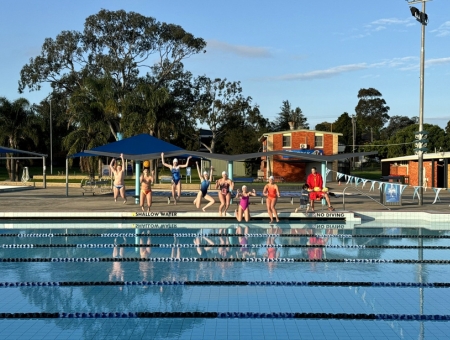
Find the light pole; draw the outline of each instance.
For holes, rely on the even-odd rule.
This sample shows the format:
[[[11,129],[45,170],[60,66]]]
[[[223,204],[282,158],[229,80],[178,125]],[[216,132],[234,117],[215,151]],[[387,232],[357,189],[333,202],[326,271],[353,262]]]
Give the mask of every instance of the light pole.
[[[419,194],[418,205],[423,206],[423,153],[427,151],[427,140],[425,139],[427,134],[423,129],[424,94],[424,71],[425,49],[425,27],[428,22],[428,17],[425,11],[425,4],[427,0],[407,0],[409,5],[421,3],[422,5],[422,11],[419,11],[417,8],[410,6],[411,13],[421,24],[421,43],[420,66],[420,93],[419,116],[419,130],[416,134],[416,147],[415,151],[418,156],[418,178]]]

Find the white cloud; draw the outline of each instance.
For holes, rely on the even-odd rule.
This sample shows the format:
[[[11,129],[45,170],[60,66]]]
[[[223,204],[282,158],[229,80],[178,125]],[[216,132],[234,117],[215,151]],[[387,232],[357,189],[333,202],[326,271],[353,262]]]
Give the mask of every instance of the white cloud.
[[[344,73],[355,71],[368,68],[364,62],[359,64],[354,64],[338,66],[323,70],[318,70],[304,73],[290,74],[281,76],[275,78],[278,80],[308,80],[328,78],[334,77]]]
[[[379,19],[374,21],[370,23],[370,26],[376,26],[383,25],[381,26],[390,25],[402,25],[407,24],[411,21],[409,19],[403,20],[395,18],[388,18],[386,19]]]
[[[240,45],[234,45],[224,42],[216,40],[207,40],[207,47],[211,48],[211,49],[220,51],[222,52],[235,54],[242,57],[257,58],[264,58],[271,57],[272,55],[269,49],[264,47],[256,47]]]
[[[449,36],[450,34],[450,21],[448,21],[438,26],[440,27],[436,29],[431,31],[432,33],[436,33],[437,38],[438,37],[442,37]]]
[[[447,58],[442,58],[432,59],[426,60],[426,66],[437,65],[445,64],[449,64],[450,62],[450,57],[445,57]]]

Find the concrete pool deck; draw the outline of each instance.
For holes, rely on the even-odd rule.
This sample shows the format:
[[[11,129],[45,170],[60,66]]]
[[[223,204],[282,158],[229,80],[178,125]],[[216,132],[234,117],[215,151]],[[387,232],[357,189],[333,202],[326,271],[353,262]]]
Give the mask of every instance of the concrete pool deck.
[[[216,196],[216,204],[209,208],[206,213],[196,209],[193,203],[194,196],[183,196],[177,205],[167,203],[167,198],[171,193],[167,191],[162,195],[154,196],[150,214],[143,214],[139,206],[135,202],[135,198],[129,197],[126,205],[119,197],[117,204],[113,199],[112,193],[91,195],[82,195],[81,188],[69,188],[69,194],[67,198],[65,187],[49,187],[45,189],[37,187],[31,190],[13,191],[0,191],[0,219],[24,219],[67,218],[71,219],[94,218],[126,219],[131,218],[151,219],[160,218],[170,218],[217,219],[219,203]],[[295,209],[299,207],[299,197],[294,198],[294,205],[288,197],[282,197],[277,204],[280,220],[321,219],[337,219],[357,222],[358,220],[369,221],[393,220],[408,224],[408,221],[415,222],[419,220],[440,223],[450,223],[450,194],[448,190],[442,189],[435,204],[432,204],[436,197],[435,190],[429,189],[424,192],[424,206],[418,206],[416,197],[413,201],[414,188],[408,187],[402,194],[402,206],[389,206],[389,210],[379,203],[379,190],[371,191],[369,187],[363,188],[359,185],[356,190],[354,186],[348,185],[336,186],[330,186],[330,192],[336,193],[337,197],[331,197],[331,202],[336,210],[331,212],[316,203],[316,214],[305,214],[305,209],[301,209],[298,213],[294,213]],[[251,214],[254,219],[268,220],[265,204],[261,204],[261,197],[251,198]],[[219,218],[226,220],[235,220],[234,214],[235,204],[229,208],[227,216]],[[345,210],[343,204],[343,192],[346,187],[345,194]],[[203,200],[202,207],[207,202]]]

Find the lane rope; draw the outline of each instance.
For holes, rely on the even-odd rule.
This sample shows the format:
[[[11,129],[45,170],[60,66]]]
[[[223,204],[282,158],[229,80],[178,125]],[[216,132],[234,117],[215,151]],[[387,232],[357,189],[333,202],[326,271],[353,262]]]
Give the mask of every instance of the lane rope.
[[[35,287],[66,287],[89,286],[178,286],[176,285],[185,286],[280,286],[323,287],[366,287],[383,288],[387,287],[392,288],[446,288],[450,287],[450,282],[432,282],[428,283],[410,282],[366,282],[362,281],[358,282],[348,281],[177,281],[172,281],[55,281],[43,282],[39,281],[31,282],[0,282],[0,288]]]
[[[376,314],[354,313],[311,313],[281,312],[264,313],[254,312],[95,312],[32,312],[30,313],[0,313],[0,319],[36,319],[75,318],[79,319],[83,318],[180,318],[207,318],[230,319],[270,319],[274,318],[281,319],[341,319],[364,320],[385,320],[408,321],[446,321],[450,320],[450,315],[407,314]]]

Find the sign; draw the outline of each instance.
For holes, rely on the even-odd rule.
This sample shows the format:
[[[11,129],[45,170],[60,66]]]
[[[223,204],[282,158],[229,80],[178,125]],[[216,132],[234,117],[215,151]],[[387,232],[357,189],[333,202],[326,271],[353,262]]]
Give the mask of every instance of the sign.
[[[102,177],[107,177],[111,176],[110,172],[110,168],[109,165],[104,165],[103,163],[102,168]]]
[[[323,150],[319,149],[292,149],[290,150],[286,150],[284,151],[290,152],[303,154],[314,155],[323,155]],[[284,156],[281,158],[285,159],[289,159],[294,157],[292,157]]]
[[[186,176],[191,176],[191,167],[187,167],[186,170]]]
[[[387,183],[389,184],[385,184],[385,188],[384,192],[385,198],[385,203],[397,203],[397,204],[401,202],[400,199],[401,195],[400,190],[400,185],[395,184],[391,183]]]

